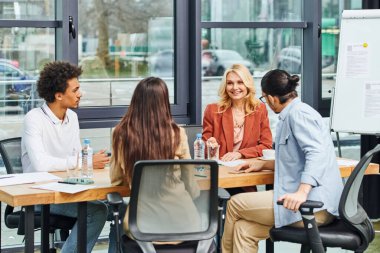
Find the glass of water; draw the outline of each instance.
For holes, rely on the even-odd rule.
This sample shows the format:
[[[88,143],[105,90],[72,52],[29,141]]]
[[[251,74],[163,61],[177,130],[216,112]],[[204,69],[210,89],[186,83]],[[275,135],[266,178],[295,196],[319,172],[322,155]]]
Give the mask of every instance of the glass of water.
[[[67,178],[76,178],[80,177],[81,173],[81,162],[82,164],[81,157],[81,150],[73,149],[71,157],[73,157],[74,162],[70,165],[72,166],[67,167],[66,172],[67,170]]]

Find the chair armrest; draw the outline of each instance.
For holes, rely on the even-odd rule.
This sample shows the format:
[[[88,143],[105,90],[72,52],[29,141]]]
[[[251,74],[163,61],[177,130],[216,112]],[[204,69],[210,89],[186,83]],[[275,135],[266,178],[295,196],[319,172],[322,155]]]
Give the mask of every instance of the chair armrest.
[[[307,201],[301,204],[299,210],[302,215],[312,215],[314,214],[313,209],[315,208],[319,208],[323,207],[324,203],[319,201],[317,201],[307,200]],[[283,205],[283,201],[277,201],[278,206],[279,205]],[[308,210],[305,210],[306,209]]]
[[[313,253],[324,253],[325,251],[319,232],[319,231],[315,218],[313,210],[315,208],[319,208],[323,207],[324,203],[319,201],[314,201],[308,200],[302,204],[301,205],[299,209],[300,212],[302,216],[303,225],[307,235],[309,244],[311,249]],[[277,201],[278,206],[279,205],[283,205],[283,201]]]
[[[123,200],[121,196],[118,192],[112,192],[107,194],[107,198],[108,204],[112,206],[116,206],[122,204],[123,202]]]
[[[225,201],[229,200],[231,196],[230,195],[224,188],[220,188],[219,186],[218,191],[218,196],[219,200]]]
[[[324,203],[319,201],[317,201],[307,200],[307,201],[302,204],[301,204],[300,208],[319,208],[323,207]]]

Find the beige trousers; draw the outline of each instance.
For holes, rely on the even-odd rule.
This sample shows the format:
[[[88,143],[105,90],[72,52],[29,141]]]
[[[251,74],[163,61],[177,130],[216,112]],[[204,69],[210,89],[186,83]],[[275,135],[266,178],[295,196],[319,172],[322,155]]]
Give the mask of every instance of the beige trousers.
[[[258,246],[259,240],[263,240],[269,238],[269,231],[274,225],[273,192],[274,191],[260,191],[262,192],[243,193],[235,195],[228,201],[224,231],[222,242],[222,253],[254,253],[258,252]],[[325,225],[331,223],[334,217],[324,210],[314,214],[318,225]],[[293,224],[292,226],[303,227],[303,222],[301,221]]]

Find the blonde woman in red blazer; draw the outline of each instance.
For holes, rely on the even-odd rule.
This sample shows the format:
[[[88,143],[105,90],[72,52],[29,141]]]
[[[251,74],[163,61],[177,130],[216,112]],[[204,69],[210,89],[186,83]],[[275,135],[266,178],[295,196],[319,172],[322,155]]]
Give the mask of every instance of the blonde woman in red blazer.
[[[261,103],[259,99],[255,98],[256,93],[252,76],[249,71],[244,65],[238,64],[233,64],[231,68],[226,70],[223,77],[219,91],[220,101],[214,104],[209,104],[205,109],[203,121],[203,139],[208,142],[214,145],[220,144],[219,155],[221,160],[228,161],[239,159],[259,157],[262,156],[262,149],[272,149],[272,136],[269,124],[268,113],[265,104]]]

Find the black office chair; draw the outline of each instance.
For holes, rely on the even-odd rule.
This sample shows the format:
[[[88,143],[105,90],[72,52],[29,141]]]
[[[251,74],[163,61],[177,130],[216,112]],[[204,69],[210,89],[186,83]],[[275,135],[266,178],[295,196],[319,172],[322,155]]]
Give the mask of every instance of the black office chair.
[[[313,209],[323,207],[323,202],[308,201],[301,205],[300,210],[304,224],[304,228],[296,228],[287,226],[279,228],[272,228],[270,232],[270,236],[273,241],[285,241],[302,244],[301,253],[310,252],[311,249],[313,253],[324,253],[327,247],[336,247],[360,253],[365,251],[375,235],[373,226],[366,213],[358,202],[359,189],[365,172],[373,156],[380,151],[380,145],[377,145],[375,148],[367,152],[358,163],[345,184],[339,205],[339,212],[340,218],[335,220],[332,224],[317,228],[313,213]]]
[[[124,251],[131,253],[143,252],[178,253],[207,253],[216,252],[216,248],[214,238],[217,232],[218,222],[218,166],[215,161],[205,160],[156,160],[154,161],[140,161],[135,164],[129,206],[129,231],[134,240],[127,236],[123,236]],[[113,193],[108,196],[109,205],[114,206],[122,202],[120,195]],[[153,244],[152,242],[169,242],[178,241],[183,242],[175,245],[166,245]]]
[[[0,141],[0,153],[4,163],[7,173],[8,174],[23,173],[21,161],[21,140],[20,136],[15,138],[5,139]],[[49,232],[50,236],[49,241],[50,253],[56,252],[54,241],[55,230],[60,229],[61,240],[64,240],[68,237],[69,231],[74,225],[77,219],[73,218],[59,215],[50,214],[49,219]],[[4,214],[4,222],[7,227],[12,229],[17,227],[17,235],[25,235],[25,230],[24,213],[23,209],[15,211],[14,207],[7,205]],[[34,224],[35,230],[41,227],[41,212],[35,212],[35,217]]]

